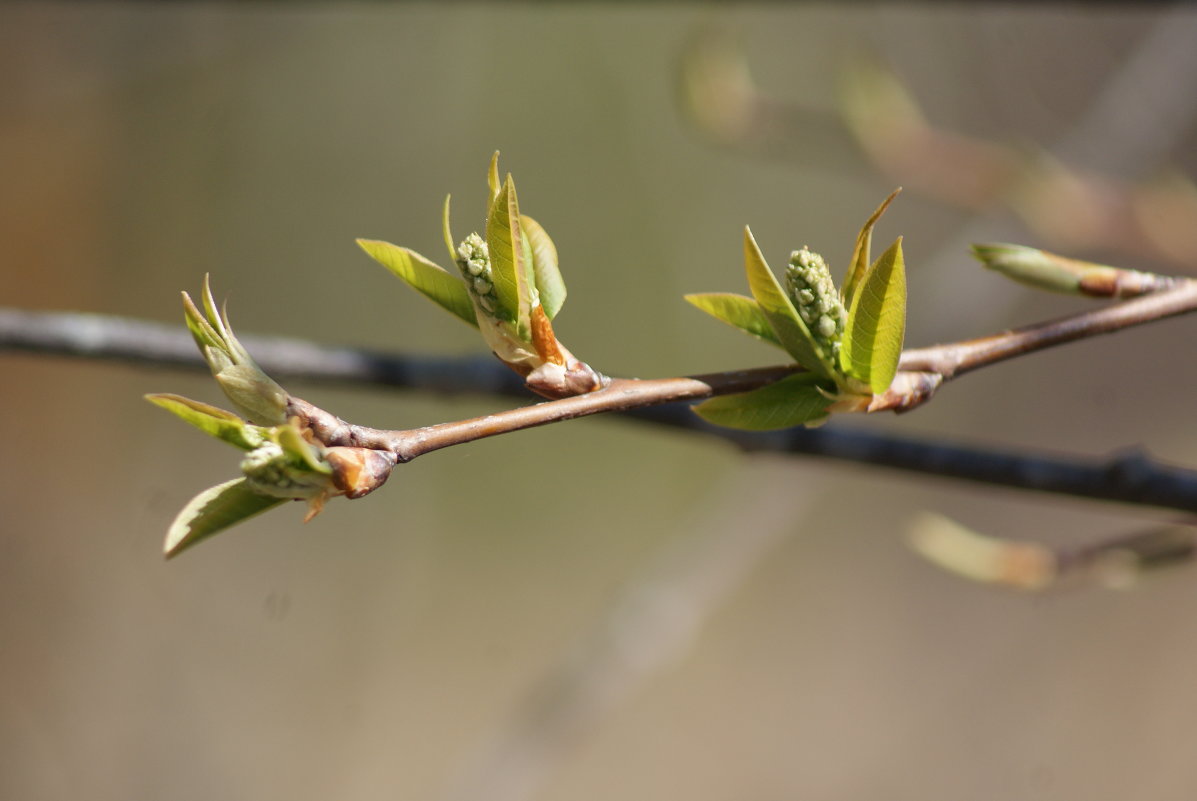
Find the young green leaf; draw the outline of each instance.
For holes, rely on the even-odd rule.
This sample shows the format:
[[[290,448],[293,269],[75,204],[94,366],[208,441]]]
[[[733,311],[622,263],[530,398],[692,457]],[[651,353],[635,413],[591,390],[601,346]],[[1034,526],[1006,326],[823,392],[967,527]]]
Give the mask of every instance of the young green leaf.
[[[456,275],[452,274],[415,252],[383,241],[358,239],[357,243],[370,256],[418,291],[469,324],[477,326],[475,311],[464,281]]]
[[[733,293],[698,293],[685,295],[684,299],[694,306],[721,321],[737,328],[752,336],[779,347],[783,347],[769,323],[768,319],[753,298]]]
[[[810,373],[798,373],[752,391],[713,398],[694,406],[693,410],[707,421],[722,426],[746,430],[772,430],[820,422],[827,417],[826,409],[833,401],[819,388],[825,381]]]
[[[783,347],[803,367],[826,378],[834,378],[836,374],[833,366],[819,350],[812,336],[766,263],[749,229],[746,226],[744,244],[747,277],[752,294]]]
[[[169,411],[190,424],[210,435],[244,450],[251,450],[261,445],[264,440],[261,428],[248,423],[233,413],[207,404],[174,394],[146,394],[145,398],[152,403]]]
[[[973,255],[987,267],[1025,285],[1045,290],[1096,297],[1130,298],[1168,287],[1171,280],[1164,276],[1073,259],[1038,249],[1014,244],[973,244]]]
[[[305,439],[296,424],[292,421],[287,424],[274,429],[277,442],[285,454],[304,470],[308,472],[329,475],[333,472],[331,466],[320,458],[320,451]]]
[[[263,425],[279,424],[284,420],[288,394],[281,386],[262,371],[234,334],[225,310],[218,312],[211,292],[209,279],[205,276],[202,298],[204,312],[200,312],[187,293],[183,293],[186,323],[218,385],[240,413],[251,422]]]
[[[521,215],[520,221],[525,240],[530,245],[532,257],[531,265],[536,287],[539,293],[539,299],[547,317],[552,320],[563,305],[566,295],[566,288],[558,266],[558,255],[554,244],[544,228],[528,215]]]
[[[845,306],[851,306],[852,299],[860,283],[871,264],[871,238],[873,229],[876,223],[897,195],[901,192],[901,187],[893,191],[877,208],[866,221],[858,235],[853,253],[846,276],[842,285],[842,290]]]
[[[283,503],[285,499],[261,495],[248,489],[246,478],[239,478],[212,487],[193,498],[178,515],[169,528],[164,545],[165,555],[170,558],[201,541],[244,520]]]
[[[500,153],[496,150],[493,154],[490,163],[488,171],[488,183],[489,195],[487,207],[488,215],[500,192],[500,183],[498,167],[498,162]]]
[[[493,204],[486,226],[486,240],[488,247],[496,296],[502,310],[513,317],[518,331],[527,332],[530,326],[531,288],[528,284],[528,272],[525,257],[525,244],[519,221],[520,217],[516,192],[512,178],[508,175]]]
[[[456,262],[458,256],[455,244],[456,240],[452,237],[450,222],[450,213],[451,195],[447,195],[443,205],[442,220],[442,232],[445,244],[450,257],[450,262]]]
[[[224,344],[219,334],[204,317],[196,306],[188,293],[184,291],[182,296],[185,312],[185,322],[197,345],[202,353],[207,348],[223,349]]]
[[[840,356],[842,371],[868,385],[873,394],[883,393],[891,384],[896,373],[904,339],[906,304],[906,285],[900,236],[877,260],[861,280],[849,310]]]

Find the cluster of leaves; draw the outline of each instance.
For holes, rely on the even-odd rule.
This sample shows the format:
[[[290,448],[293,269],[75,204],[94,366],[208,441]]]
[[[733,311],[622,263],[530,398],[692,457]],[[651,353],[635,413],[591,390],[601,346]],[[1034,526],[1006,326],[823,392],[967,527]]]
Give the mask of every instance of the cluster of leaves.
[[[550,322],[563,306],[567,291],[559,269],[557,248],[543,227],[529,216],[520,212],[514,182],[510,174],[500,183],[497,151],[490,162],[485,236],[473,233],[455,247],[450,227],[450,197],[445,198],[442,221],[443,237],[451,259],[457,264],[459,275],[455,275],[415,251],[383,241],[359,239],[358,243],[366,253],[418,291],[466,323],[478,328],[492,353],[524,377],[529,388],[547,397],[563,397],[602,388],[607,381],[590,367],[574,358],[555,336]]]
[[[745,262],[751,297],[732,293],[687,294],[686,300],[714,317],[787,352],[805,370],[753,391],[709,399],[695,407],[695,411],[710,422],[734,428],[761,430],[820,424],[833,412],[867,410],[891,387],[897,371],[905,333],[906,283],[900,236],[876,261],[869,261],[874,225],[896,195],[896,190],[874,212],[860,230],[841,291],[837,295],[824,259],[805,249],[792,253],[784,289],[768,266],[748,227],[744,235]]]
[[[302,500],[308,503],[307,521],[320,512],[328,499],[339,494],[359,498],[384,482],[396,460],[389,455],[363,448],[322,445],[308,428],[286,415],[289,394],[258,367],[232,331],[225,312],[216,310],[209,283],[205,278],[201,312],[187,293],[183,293],[186,323],[217,382],[241,415],[174,394],[150,394],[146,399],[206,433],[246,452],[240,466],[243,476],[209,488],[192,499],[177,516],[168,530],[164,548],[168,558],[220,531],[290,500]]]

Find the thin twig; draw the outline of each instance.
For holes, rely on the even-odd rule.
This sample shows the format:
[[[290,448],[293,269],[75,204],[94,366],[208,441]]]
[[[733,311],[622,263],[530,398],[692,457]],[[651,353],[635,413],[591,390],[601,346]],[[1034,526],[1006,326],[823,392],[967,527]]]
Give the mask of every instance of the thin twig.
[[[334,444],[333,429],[344,426],[344,436],[394,445],[394,437],[403,435],[406,458],[476,436],[493,434],[613,410],[656,425],[709,434],[751,451],[807,455],[1014,488],[1197,512],[1197,471],[1163,465],[1136,451],[1106,459],[1070,458],[915,440],[825,427],[758,434],[710,426],[678,402],[708,396],[718,391],[743,391],[756,381],[774,380],[787,367],[693,378],[632,382],[633,394],[597,393],[522,407],[470,421],[441,424],[419,445],[420,431],[392,432],[352,426],[313,406],[309,412],[317,423],[329,427],[327,444]],[[391,355],[357,349],[327,347],[300,340],[245,336],[240,338],[264,370],[279,377],[362,386],[375,386],[531,398],[515,375],[491,358],[441,359]],[[207,370],[188,334],[178,327],[114,317],[0,309],[0,348],[117,361],[146,366]],[[1182,313],[1197,303],[1191,284],[1084,314],[1056,323],[1069,337],[1038,336],[1032,350],[1150,320],[1145,311],[1161,315]],[[968,343],[906,351],[903,367],[936,365],[959,375],[951,349]],[[995,361],[992,337],[974,351],[989,364]],[[998,342],[1021,343],[1027,329],[995,337]],[[611,388],[629,389],[623,379]]]
[[[1197,281],[1182,280],[1174,287],[1121,302],[1107,307],[974,340],[905,351],[900,362],[902,370],[936,372],[946,380],[978,368],[1011,358],[1066,343],[1194,311],[1197,307]]]

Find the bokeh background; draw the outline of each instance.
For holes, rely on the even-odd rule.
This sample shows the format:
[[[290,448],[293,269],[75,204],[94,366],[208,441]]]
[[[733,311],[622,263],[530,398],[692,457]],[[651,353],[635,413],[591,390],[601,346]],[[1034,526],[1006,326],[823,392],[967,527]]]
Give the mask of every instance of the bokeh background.
[[[800,459],[748,457],[716,442],[619,420],[589,419],[442,451],[400,469],[384,491],[301,524],[299,508],[281,508],[166,564],[159,553],[167,523],[193,493],[234,475],[238,456],[140,400],[155,390],[221,402],[207,377],[3,352],[0,396],[0,796],[16,799],[718,799],[1192,799],[1197,790],[1195,573],[1182,567],[1117,593],[1089,584],[1032,596],[970,585],[922,563],[904,544],[909,518],[930,508],[990,533],[1068,546],[1119,535],[1169,515]],[[880,225],[879,241],[904,234],[910,279],[910,345],[965,338],[1084,308],[1081,301],[1035,294],[983,271],[964,253],[968,241],[1015,240],[1145,268],[1192,274],[1191,180],[1197,173],[1197,12],[1183,6],[972,5],[390,4],[88,4],[0,6],[0,304],[30,309],[85,310],[182,323],[177,294],[211,273],[240,330],[438,355],[477,352],[475,335],[401,285],[355,248],[354,237],[384,238],[440,257],[439,204],[452,191],[458,235],[481,223],[486,162],[497,147],[518,181],[522,206],[553,233],[571,291],[557,331],[581,357],[610,374],[655,376],[773,363],[776,355],[684,305],[682,292],[743,289],[739,231],[748,222],[774,264],[805,243],[843,265],[860,222],[897,183],[909,187]],[[913,415],[831,423],[937,438],[1098,456],[1136,445],[1167,461],[1197,465],[1191,321],[1178,319],[970,374]],[[404,428],[483,413],[503,401],[294,385],[293,391],[360,423]],[[883,66],[920,104],[932,137],[892,94],[845,117],[843,71],[866,60]]]

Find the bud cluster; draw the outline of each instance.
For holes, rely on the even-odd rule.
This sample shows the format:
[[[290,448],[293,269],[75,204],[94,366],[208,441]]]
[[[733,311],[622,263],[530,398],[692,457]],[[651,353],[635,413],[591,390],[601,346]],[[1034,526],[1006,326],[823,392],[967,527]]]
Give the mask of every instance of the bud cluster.
[[[829,269],[823,257],[805,248],[792,253],[785,272],[786,290],[798,313],[810,332],[829,357],[837,351],[847,320],[847,312],[831,277]]]
[[[325,493],[331,488],[331,481],[327,475],[315,472],[303,465],[298,464],[279,444],[269,441],[248,452],[242,461],[240,467],[251,488],[259,494],[292,499],[308,499]]]
[[[457,263],[467,284],[470,293],[481,308],[492,316],[496,316],[499,305],[494,286],[488,246],[485,240],[477,233],[472,233],[462,241],[457,250]]]

